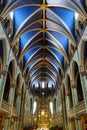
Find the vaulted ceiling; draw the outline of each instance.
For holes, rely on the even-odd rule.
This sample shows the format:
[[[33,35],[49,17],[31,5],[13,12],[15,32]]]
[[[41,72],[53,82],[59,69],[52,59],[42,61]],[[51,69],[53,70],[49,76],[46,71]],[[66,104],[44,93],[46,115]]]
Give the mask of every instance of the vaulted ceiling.
[[[30,83],[34,87],[41,84],[44,80],[46,86],[47,85],[50,84],[51,87],[55,88],[59,78],[62,75],[64,75],[65,68],[64,67],[64,62],[66,62],[68,66],[70,61],[69,59],[69,55],[68,51],[69,47],[69,44],[72,44],[73,47],[76,47],[75,25],[75,13],[76,11],[80,15],[83,20],[85,19],[86,15],[84,0],[4,0],[4,3],[2,7],[1,16],[4,20],[7,17],[10,12],[13,12],[13,27],[12,46],[14,46],[19,40],[19,53],[17,56],[19,65],[20,64],[22,60],[23,64],[23,70],[22,68],[23,73]]]

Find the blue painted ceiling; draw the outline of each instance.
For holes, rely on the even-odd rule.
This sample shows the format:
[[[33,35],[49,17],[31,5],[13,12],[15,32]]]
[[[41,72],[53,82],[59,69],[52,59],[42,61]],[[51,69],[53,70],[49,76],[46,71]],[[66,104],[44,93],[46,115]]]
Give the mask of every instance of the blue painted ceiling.
[[[19,49],[18,60],[19,64],[22,60],[23,62],[23,69],[22,67],[23,74],[27,75],[31,84],[35,84],[35,82],[45,81],[49,83],[51,82],[54,86],[55,88],[55,86],[58,81],[58,76],[62,74],[63,76],[64,74],[64,59],[68,65],[69,63],[69,58],[68,54],[69,44],[69,40],[71,40],[72,45],[76,47],[75,24],[75,12],[77,12],[84,20],[86,14],[84,0],[33,0],[5,0],[3,6],[2,11],[2,15],[5,19],[12,10],[14,12],[13,21],[13,40],[12,44],[15,45],[16,42],[19,38]]]

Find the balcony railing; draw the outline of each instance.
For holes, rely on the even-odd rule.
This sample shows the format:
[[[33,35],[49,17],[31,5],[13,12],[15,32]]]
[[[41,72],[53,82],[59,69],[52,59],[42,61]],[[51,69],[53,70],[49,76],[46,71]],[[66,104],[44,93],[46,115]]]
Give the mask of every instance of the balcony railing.
[[[2,104],[1,108],[0,113],[8,115],[11,113],[11,107],[8,102],[7,103],[4,99],[2,102]],[[17,116],[17,111],[15,107],[13,107],[12,114],[12,116]]]
[[[68,116],[71,117],[75,116],[74,115],[74,109],[72,107],[68,112]]]
[[[80,101],[82,102],[78,103],[78,105],[76,105],[76,111],[75,109],[76,114],[81,115],[79,114],[84,114],[86,110],[85,109],[85,105],[84,101]],[[70,117],[74,117],[74,108],[71,108],[68,113],[69,118]]]
[[[17,111],[15,107],[13,107],[12,114],[12,116],[17,116]]]
[[[4,99],[2,102],[1,112],[5,114],[9,114],[10,112],[10,107],[11,107]]]
[[[86,109],[85,111],[85,105],[84,101],[80,102],[76,107],[76,114],[79,114],[77,115],[84,113],[85,113]]]

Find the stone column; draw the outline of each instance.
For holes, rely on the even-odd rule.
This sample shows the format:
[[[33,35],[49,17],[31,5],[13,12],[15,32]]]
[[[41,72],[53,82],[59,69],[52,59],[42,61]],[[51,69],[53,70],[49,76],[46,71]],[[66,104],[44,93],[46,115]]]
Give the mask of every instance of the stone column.
[[[70,108],[70,102],[69,95],[69,91],[66,91],[66,104],[67,108],[66,106],[67,114],[67,123],[68,127],[67,125],[68,129],[69,130],[74,130],[72,128],[72,124],[70,119],[69,118],[68,112]]]
[[[81,72],[80,75],[81,82],[82,86],[83,93],[85,105],[86,114],[87,112],[87,76],[86,72],[87,74],[86,70],[85,72]]]
[[[68,89],[66,89],[66,104],[67,108],[66,106],[67,113],[68,115],[68,111],[70,108],[70,99],[69,98],[70,94]]]
[[[73,130],[72,124],[72,120],[68,118],[68,130]]]
[[[15,118],[13,116],[11,119],[11,123],[10,130],[13,130],[14,128],[14,124]]]
[[[20,118],[20,126],[21,130],[23,130],[24,124],[24,117],[25,105],[25,99],[26,95],[24,95],[26,94],[22,95],[22,99],[21,104],[22,105],[21,110],[21,112],[20,115],[21,113]],[[29,109],[29,108],[28,107],[28,109]]]
[[[82,130],[79,120],[79,118],[76,113],[76,107],[78,103],[78,97],[77,92],[76,85],[72,85],[72,91],[73,103],[74,114],[75,124],[76,126],[76,130]]]
[[[4,67],[5,68],[1,70],[0,73],[0,110],[1,108],[3,97],[5,87],[7,75],[9,64],[8,66],[9,61],[10,57],[10,49],[8,49],[8,53],[7,56],[8,54],[7,58],[8,56],[7,60],[8,62]],[[1,25],[0,23],[0,27],[2,31]],[[2,34],[4,35],[3,32]],[[0,36],[1,36],[1,35],[0,34]]]
[[[66,108],[66,98],[64,92],[62,92],[62,105],[63,117],[63,127],[64,125],[63,129],[66,130],[67,117]],[[63,91],[63,90],[62,89],[62,91]]]
[[[17,118],[15,118],[13,130],[18,130],[19,118],[18,116]]]
[[[17,98],[16,104],[17,112],[17,118],[15,120],[14,126],[14,130],[18,130],[19,129],[19,125],[20,115],[21,103],[21,93],[18,93]]]
[[[66,118],[66,108],[65,101],[64,99],[62,103],[63,109],[63,116],[64,126],[64,130],[66,130],[66,121],[67,123]]]
[[[80,120],[79,116],[77,121],[78,123],[78,129],[81,130],[82,130],[81,118]]]
[[[16,84],[14,83],[12,84],[10,84],[10,88],[8,101],[11,106],[11,110],[12,112],[14,99],[15,93],[15,88]]]
[[[3,130],[4,126],[4,120],[3,116],[0,116],[0,130]]]
[[[6,44],[6,53],[7,51],[6,55],[7,54],[5,58],[6,62],[6,63],[7,64],[3,65],[3,69],[1,70],[0,71],[0,110],[1,108],[3,97],[4,90],[7,76],[8,68],[9,61],[10,57],[10,51],[8,42],[4,31],[2,26],[1,22],[3,19],[4,18],[0,17],[0,37],[1,39],[5,39],[6,41],[5,40]]]
[[[20,129],[21,130],[23,130],[23,122],[24,110],[24,99],[22,99],[21,104],[20,117],[19,125]]]
[[[0,110],[1,108],[3,97],[4,90],[7,76],[7,67],[6,70],[1,70],[0,73]]]

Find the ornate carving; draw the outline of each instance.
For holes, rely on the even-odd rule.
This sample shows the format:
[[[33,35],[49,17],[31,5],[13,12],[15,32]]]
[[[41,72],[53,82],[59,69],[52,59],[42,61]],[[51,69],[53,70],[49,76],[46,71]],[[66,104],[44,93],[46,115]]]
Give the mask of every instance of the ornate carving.
[[[0,15],[0,22],[4,21],[3,20],[3,19]]]
[[[87,76],[87,70],[83,70],[85,71],[81,71],[80,74],[83,76]]]
[[[66,96],[69,96],[70,94],[68,90],[66,90]]]
[[[6,75],[7,73],[7,71],[5,70],[0,70],[0,75]]]
[[[87,76],[87,70],[83,67],[85,66],[80,66],[80,73],[82,76],[85,75]]]
[[[15,87],[17,85],[14,83],[9,85],[11,86],[9,87]]]
[[[44,2],[41,7],[43,10],[46,10],[47,6]]]
[[[73,89],[76,88],[76,84],[72,84],[71,86]]]

